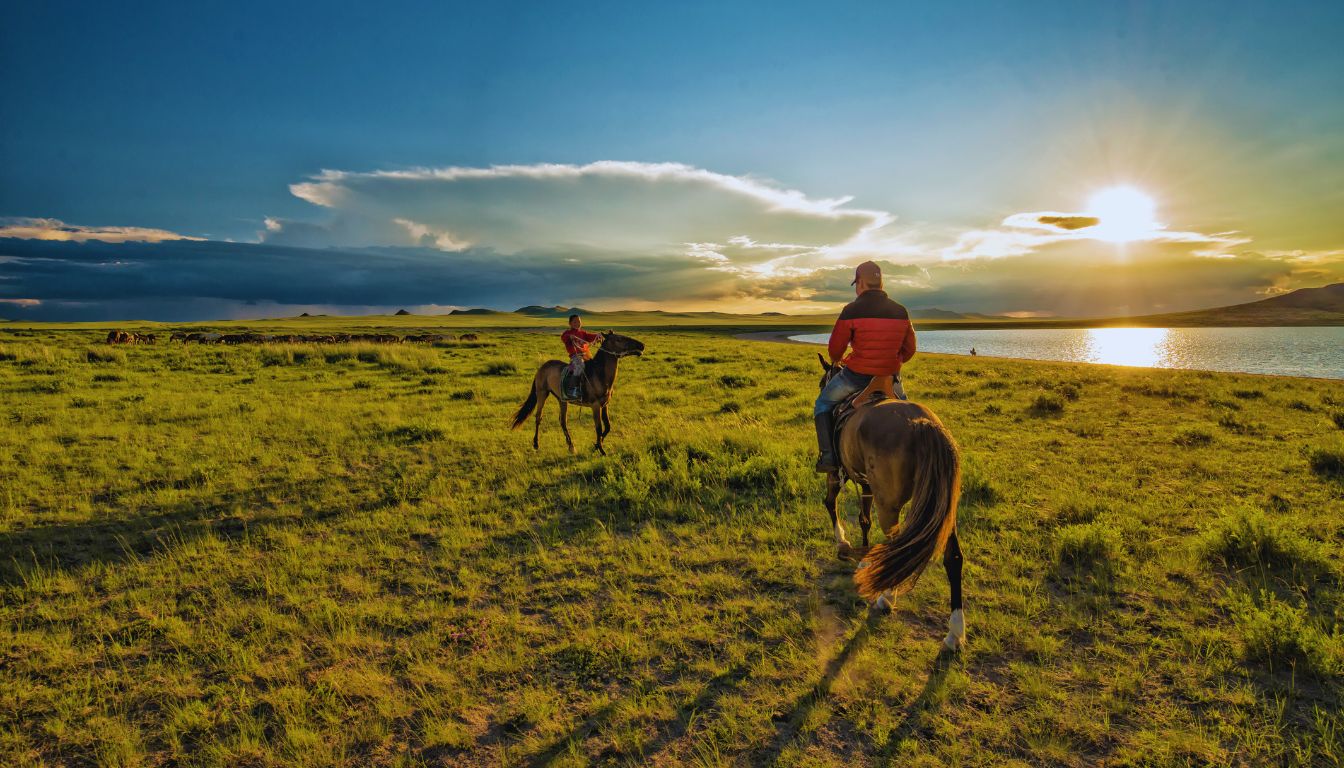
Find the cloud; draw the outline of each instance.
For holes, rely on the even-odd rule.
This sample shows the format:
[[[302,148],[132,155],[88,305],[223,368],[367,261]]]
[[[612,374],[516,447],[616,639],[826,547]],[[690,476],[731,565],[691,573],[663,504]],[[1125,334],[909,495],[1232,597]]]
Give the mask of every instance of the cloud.
[[[82,227],[41,219],[4,220],[18,231],[64,231],[68,242],[0,238],[0,303],[6,315],[52,319],[256,317],[313,312],[377,312],[396,308],[560,304],[602,308],[818,311],[850,300],[853,265],[866,259],[882,263],[888,291],[909,306],[1001,313],[1091,316],[1168,311],[1248,301],[1268,293],[1344,280],[1344,251],[1250,251],[1244,234],[1169,230],[1155,223],[1130,243],[1105,242],[1095,215],[1054,211],[1018,212],[987,226],[953,230],[896,224],[893,214],[854,206],[850,198],[815,198],[759,178],[721,174],[680,164],[602,162],[585,165],[538,165],[367,172],[327,171],[293,186],[293,193],[315,205],[313,221],[266,217],[256,243],[224,243],[129,227]],[[124,242],[83,235],[95,232],[122,236]]]
[[[11,217],[0,219],[0,238],[12,238],[55,241],[84,242],[89,241],[118,242],[160,242],[174,240],[202,240],[203,238],[192,237],[160,229],[124,226],[107,226],[103,227],[71,225],[54,218],[33,218]]]
[[[1096,226],[1100,223],[1100,219],[1094,216],[1078,215],[1040,215],[1036,219],[1039,223],[1071,231]]]
[[[290,187],[294,195],[324,209],[328,215],[318,226],[331,232],[325,244],[336,246],[422,245],[429,234],[432,246],[458,251],[467,242],[507,255],[529,250],[590,247],[627,252],[631,259],[685,251],[690,243],[748,243],[782,244],[799,249],[831,246],[888,225],[894,218],[887,212],[851,207],[851,198],[816,198],[756,178],[723,174],[682,164],[603,161],[582,165],[551,164],[361,172],[328,170]],[[303,243],[293,240],[294,223],[277,221],[279,226],[262,233],[266,243],[317,245],[312,230],[302,230]]]

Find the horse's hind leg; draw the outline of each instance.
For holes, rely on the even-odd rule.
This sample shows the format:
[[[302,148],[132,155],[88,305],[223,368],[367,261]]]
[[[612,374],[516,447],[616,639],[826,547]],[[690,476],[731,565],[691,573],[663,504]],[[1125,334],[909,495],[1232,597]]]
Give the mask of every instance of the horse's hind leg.
[[[574,445],[569,431],[567,425],[567,414],[568,404],[563,399],[559,399],[559,420],[569,451],[571,455],[575,453]]]
[[[543,409],[549,393],[546,387],[537,384],[535,390],[537,394],[537,403],[534,417],[535,421],[533,445],[534,449],[539,449],[539,433]]]
[[[871,524],[871,512],[873,500],[871,488],[866,484],[861,484],[860,506],[859,523],[861,527],[862,539],[862,546],[866,552],[869,545],[869,535]]]
[[[832,522],[834,538],[837,548],[837,558],[847,558],[853,549],[846,538],[845,533],[837,512],[837,500],[842,488],[842,484],[837,473],[833,472],[827,475],[827,495],[824,502]]]
[[[949,621],[949,632],[944,641],[944,645],[950,650],[957,651],[965,642],[965,626],[962,608],[962,568],[963,560],[956,529],[951,533],[944,550],[943,563],[949,579],[951,592],[951,615]]]
[[[609,417],[608,407],[604,405],[601,412],[603,425],[602,435],[604,437],[610,433],[611,429],[611,423]]]

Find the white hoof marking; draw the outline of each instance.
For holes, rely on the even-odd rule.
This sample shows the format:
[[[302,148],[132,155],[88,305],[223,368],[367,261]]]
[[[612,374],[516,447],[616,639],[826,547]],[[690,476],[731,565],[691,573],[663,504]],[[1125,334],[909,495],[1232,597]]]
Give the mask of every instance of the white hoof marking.
[[[952,612],[948,625],[949,629],[949,633],[944,640],[944,644],[947,649],[953,651],[959,650],[965,643],[965,626],[963,612],[960,608]]]

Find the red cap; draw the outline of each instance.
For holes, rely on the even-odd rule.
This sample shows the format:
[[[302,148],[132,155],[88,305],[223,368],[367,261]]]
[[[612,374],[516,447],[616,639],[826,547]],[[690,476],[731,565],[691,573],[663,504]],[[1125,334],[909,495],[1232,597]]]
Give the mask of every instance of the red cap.
[[[857,266],[855,272],[855,278],[850,285],[856,285],[862,278],[866,284],[870,284],[881,279],[881,271],[879,266],[873,261],[865,261]]]

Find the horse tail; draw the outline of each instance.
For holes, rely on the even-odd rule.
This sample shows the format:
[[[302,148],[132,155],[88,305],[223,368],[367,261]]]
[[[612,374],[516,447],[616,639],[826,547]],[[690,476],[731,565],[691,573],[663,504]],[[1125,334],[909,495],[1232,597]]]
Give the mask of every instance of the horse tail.
[[[514,415],[511,425],[511,429],[518,429],[536,407],[537,401],[537,388],[535,380],[524,403],[518,409]]]
[[[867,566],[858,570],[854,578],[860,595],[871,600],[890,589],[897,597],[912,589],[925,568],[943,548],[955,526],[957,505],[960,493],[960,459],[957,446],[945,427],[933,420],[920,418],[913,421],[914,432],[911,459],[916,465],[909,511],[894,538],[872,548],[866,558]]]

